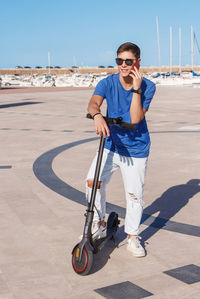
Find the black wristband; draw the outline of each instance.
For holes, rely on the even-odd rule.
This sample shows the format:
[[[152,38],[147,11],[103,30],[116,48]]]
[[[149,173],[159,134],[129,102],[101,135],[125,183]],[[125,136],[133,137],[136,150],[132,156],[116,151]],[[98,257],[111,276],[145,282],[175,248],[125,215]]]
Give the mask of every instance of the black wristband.
[[[138,90],[132,89],[131,92],[134,92],[138,94],[142,94],[142,89],[140,88],[136,89]]]
[[[93,120],[95,116],[99,114],[101,114],[101,112],[97,112],[99,113],[96,113],[92,116]]]

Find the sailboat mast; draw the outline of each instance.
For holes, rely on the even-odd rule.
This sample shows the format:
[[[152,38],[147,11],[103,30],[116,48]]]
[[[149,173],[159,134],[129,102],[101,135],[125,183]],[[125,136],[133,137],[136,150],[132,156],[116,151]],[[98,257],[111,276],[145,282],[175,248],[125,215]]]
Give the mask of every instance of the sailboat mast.
[[[194,34],[193,27],[191,24],[191,62],[192,72],[194,69]]]
[[[172,28],[170,25],[170,75],[171,77],[172,69]]]
[[[181,46],[182,46],[181,43],[181,28],[179,28],[179,73],[181,73],[181,60],[182,56],[181,58],[182,54],[181,49],[182,51]]]
[[[160,72],[161,72],[161,65],[160,50],[160,46],[159,33],[159,29],[158,18],[156,15],[156,19],[157,31],[157,38],[158,52],[158,60]]]
[[[48,52],[48,70],[50,76],[50,52]]]

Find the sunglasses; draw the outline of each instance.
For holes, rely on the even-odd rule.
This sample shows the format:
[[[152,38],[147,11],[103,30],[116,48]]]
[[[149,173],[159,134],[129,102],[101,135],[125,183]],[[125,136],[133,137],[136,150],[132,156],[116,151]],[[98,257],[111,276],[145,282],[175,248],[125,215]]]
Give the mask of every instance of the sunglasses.
[[[125,60],[125,64],[128,66],[132,66],[133,64],[134,63],[138,60],[134,59],[126,59],[116,58],[115,60],[117,65],[122,65]]]

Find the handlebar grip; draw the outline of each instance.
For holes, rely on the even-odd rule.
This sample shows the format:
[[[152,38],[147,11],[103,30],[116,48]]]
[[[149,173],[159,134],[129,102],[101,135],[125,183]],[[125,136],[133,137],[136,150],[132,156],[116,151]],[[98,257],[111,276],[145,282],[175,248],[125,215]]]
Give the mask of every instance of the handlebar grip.
[[[103,116],[104,120],[108,123],[106,124],[110,124],[112,125],[116,124],[125,129],[136,130],[135,128],[135,124],[128,123],[124,122],[122,122],[122,117],[114,118],[108,118]],[[94,119],[93,118],[90,113],[87,113],[86,118],[90,119]]]

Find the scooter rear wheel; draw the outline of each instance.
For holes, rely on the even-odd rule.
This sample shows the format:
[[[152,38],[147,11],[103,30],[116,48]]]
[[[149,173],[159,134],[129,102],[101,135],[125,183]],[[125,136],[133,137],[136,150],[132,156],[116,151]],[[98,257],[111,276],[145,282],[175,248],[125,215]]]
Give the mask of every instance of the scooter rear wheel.
[[[81,261],[79,261],[79,249],[78,245],[76,245],[73,251],[72,256],[72,264],[74,271],[78,274],[83,276],[88,274],[91,269],[91,268],[93,264],[93,253],[91,250],[87,249],[84,246],[82,254]]]
[[[107,223],[107,228],[115,228],[117,229],[120,222],[118,219],[118,214],[114,212],[111,212],[108,218]]]

